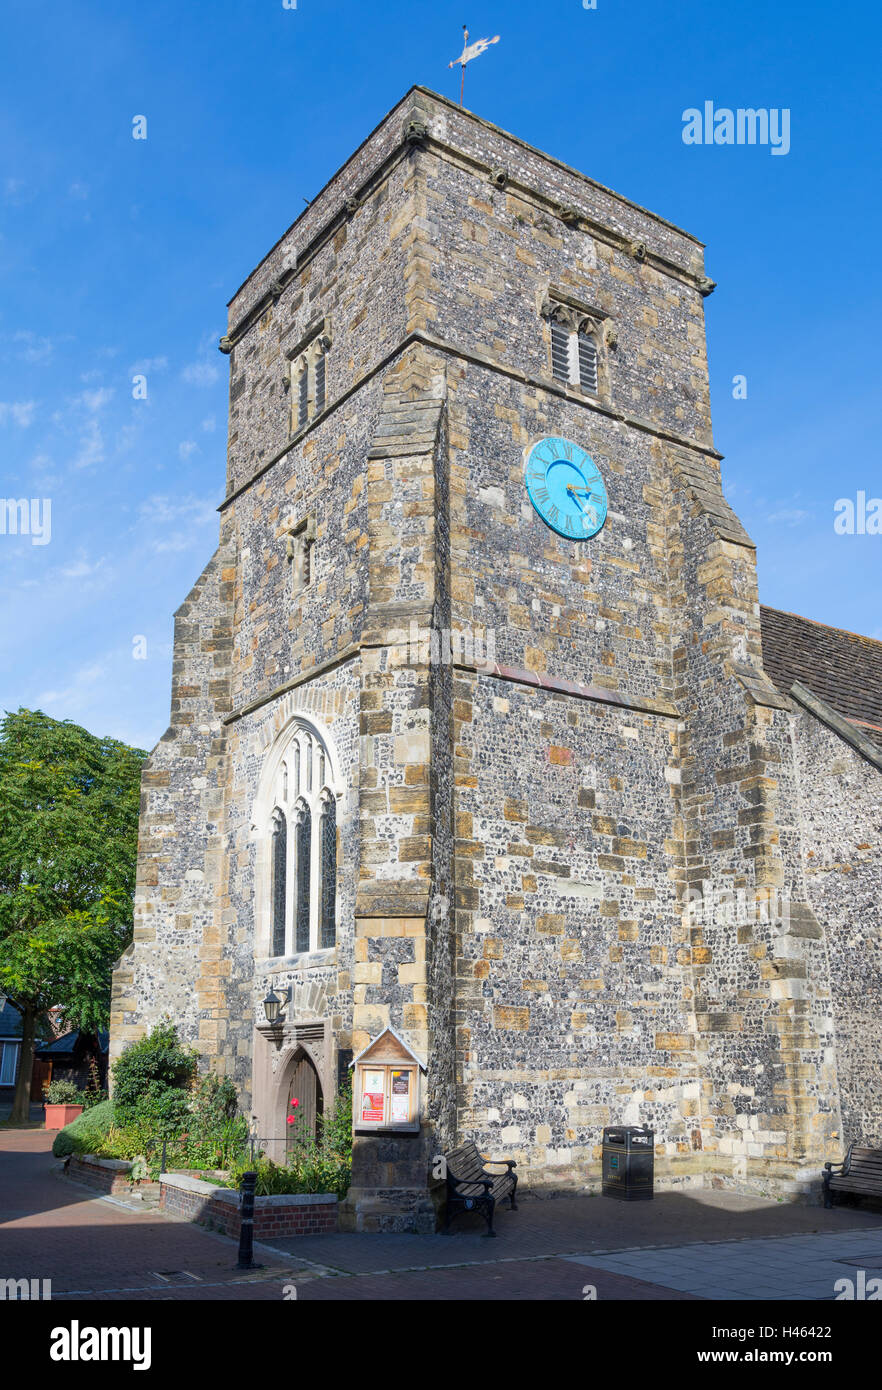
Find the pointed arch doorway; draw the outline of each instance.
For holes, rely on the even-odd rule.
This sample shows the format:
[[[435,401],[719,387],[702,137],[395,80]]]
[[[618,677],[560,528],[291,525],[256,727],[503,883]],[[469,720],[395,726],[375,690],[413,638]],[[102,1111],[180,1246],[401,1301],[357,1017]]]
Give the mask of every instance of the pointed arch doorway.
[[[301,1047],[292,1059],[287,1090],[285,1116],[283,1120],[287,1130],[286,1152],[290,1155],[298,1139],[318,1137],[319,1124],[323,1110],[323,1091],[318,1071],[308,1054]],[[287,1125],[287,1118],[292,1115],[297,1116],[298,1122],[294,1125]],[[298,1106],[292,1109],[291,1101],[298,1099]]]

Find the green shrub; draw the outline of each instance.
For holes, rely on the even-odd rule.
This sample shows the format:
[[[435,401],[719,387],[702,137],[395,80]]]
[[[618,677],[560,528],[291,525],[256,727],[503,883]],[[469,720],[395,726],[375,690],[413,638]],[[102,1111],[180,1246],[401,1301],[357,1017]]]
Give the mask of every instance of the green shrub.
[[[106,1100],[84,1112],[58,1133],[55,1138],[52,1151],[55,1157],[65,1157],[72,1153],[100,1153],[113,1120],[113,1105],[111,1101]]]
[[[220,1078],[212,1073],[203,1077],[194,1090],[191,1106],[192,1116],[190,1131],[200,1138],[208,1139],[222,1134],[226,1125],[238,1115],[238,1100],[235,1086],[229,1078]]]
[[[83,1106],[85,1111],[93,1108],[108,1099],[108,1090],[99,1088],[95,1090],[87,1089],[79,1093],[79,1101]]]
[[[181,1120],[186,1109],[186,1096],[195,1075],[197,1063],[195,1053],[181,1044],[174,1023],[166,1021],[157,1025],[148,1036],[126,1047],[113,1067],[114,1101],[120,1118],[140,1119],[149,1117],[167,1133]]]
[[[166,1144],[166,1170],[229,1170],[247,1153],[248,1130],[247,1123],[242,1116],[215,1125],[211,1134],[199,1134],[195,1128],[185,1131]],[[149,1156],[152,1177],[158,1173],[162,1158],[162,1144],[154,1146]]]
[[[94,1056],[89,1059],[89,1079],[85,1088],[81,1093],[80,1100],[86,1110],[108,1098],[108,1091],[101,1086],[99,1068]]]
[[[308,1137],[293,1140],[285,1164],[276,1164],[261,1154],[251,1157],[246,1119],[238,1114],[235,1088],[229,1079],[206,1076],[190,1091],[196,1059],[179,1044],[173,1024],[163,1024],[147,1038],[125,1050],[114,1069],[115,1099],[98,1103],[57,1135],[53,1152],[62,1157],[71,1152],[90,1152],[102,1157],[144,1162],[145,1171],[155,1178],[161,1166],[165,1139],[165,1168],[231,1172],[230,1185],[238,1188],[243,1171],[257,1170],[259,1195],[331,1192],[344,1198],[351,1179],[351,1084],[348,1080],[323,1115],[318,1140]],[[120,1104],[121,1071],[124,1103]]]
[[[174,1139],[187,1129],[190,1117],[189,1092],[176,1089],[165,1090],[155,1090],[148,1093],[137,1108],[132,1110],[122,1109],[117,1104],[117,1111],[122,1124],[134,1123],[139,1127],[146,1127],[156,1139]]]
[[[83,1103],[81,1094],[74,1082],[65,1080],[53,1081],[45,1090],[45,1102],[51,1104],[70,1105]]]
[[[323,1151],[317,1147],[311,1151],[304,1150],[292,1153],[285,1165],[278,1164],[262,1155],[257,1155],[253,1161],[247,1154],[232,1167],[229,1186],[239,1188],[243,1172],[252,1171],[257,1173],[256,1194],[261,1196],[306,1193],[335,1193],[341,1199],[347,1194],[351,1179],[351,1161],[345,1156]]]
[[[100,1141],[99,1147],[91,1151],[101,1157],[123,1160],[133,1160],[143,1155],[158,1143],[153,1127],[148,1122],[130,1121],[120,1125],[118,1113],[115,1112],[113,1122],[107,1129]]]
[[[345,1156],[352,1154],[352,1074],[348,1073],[337,1092],[331,1105],[322,1115],[320,1129],[320,1141],[323,1149]]]

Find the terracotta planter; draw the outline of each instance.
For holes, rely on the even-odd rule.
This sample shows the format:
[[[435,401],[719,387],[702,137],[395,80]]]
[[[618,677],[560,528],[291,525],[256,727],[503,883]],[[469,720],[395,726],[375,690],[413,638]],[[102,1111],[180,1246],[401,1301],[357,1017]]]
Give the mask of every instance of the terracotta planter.
[[[80,1115],[83,1111],[84,1106],[76,1104],[52,1104],[47,1102],[45,1106],[45,1129],[50,1130],[62,1129]]]

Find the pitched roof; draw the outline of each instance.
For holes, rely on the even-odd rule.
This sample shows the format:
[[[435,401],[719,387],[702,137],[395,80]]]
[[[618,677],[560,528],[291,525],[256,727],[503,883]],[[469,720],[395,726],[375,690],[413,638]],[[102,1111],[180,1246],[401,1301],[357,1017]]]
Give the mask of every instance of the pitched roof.
[[[0,1039],[17,1038],[21,1036],[22,1020],[21,1015],[11,1002],[6,1001],[0,1012]]]
[[[52,1041],[36,1046],[35,1051],[41,1057],[73,1054],[79,1042],[80,1034],[79,1030],[73,1030]],[[103,1052],[108,1049],[109,1041],[109,1034],[103,1030],[98,1033],[99,1048]]]
[[[786,694],[797,680],[847,719],[878,741],[882,740],[882,642],[761,605],[761,620],[764,668],[782,694]]]

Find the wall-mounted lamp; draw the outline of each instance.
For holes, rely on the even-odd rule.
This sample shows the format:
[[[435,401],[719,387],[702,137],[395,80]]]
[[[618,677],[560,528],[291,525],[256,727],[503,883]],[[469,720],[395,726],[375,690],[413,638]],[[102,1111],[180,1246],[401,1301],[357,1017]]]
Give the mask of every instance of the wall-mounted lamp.
[[[289,985],[282,993],[281,998],[271,989],[263,1001],[263,1006],[267,1022],[272,1026],[285,1021],[285,1015],[282,1011],[282,1006],[290,1002],[291,989]]]

